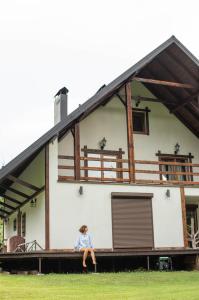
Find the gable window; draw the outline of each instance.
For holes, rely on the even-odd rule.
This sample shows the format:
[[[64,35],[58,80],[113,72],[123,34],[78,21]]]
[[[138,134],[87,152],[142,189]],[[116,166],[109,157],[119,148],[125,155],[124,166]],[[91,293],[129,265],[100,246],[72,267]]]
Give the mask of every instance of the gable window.
[[[25,237],[26,233],[26,213],[23,213],[22,218],[22,237]]]
[[[135,108],[133,110],[133,132],[137,134],[142,134],[149,135],[149,123],[148,112],[150,112],[151,111],[147,108],[143,109],[139,109]]]
[[[17,222],[16,217],[13,221],[13,231],[16,231],[17,229]]]
[[[190,172],[192,172],[192,168],[189,166],[184,166],[183,164],[192,162],[191,158],[193,157],[189,155],[181,155],[183,156],[177,155],[161,154],[157,154],[159,157],[159,161],[169,162],[168,163],[168,165],[167,164],[163,165],[160,165],[160,171],[162,171],[166,173],[164,174],[160,174],[160,178],[161,180],[170,181],[193,181],[193,176],[188,175],[183,173]],[[171,164],[169,164],[170,163],[174,163],[177,165]]]

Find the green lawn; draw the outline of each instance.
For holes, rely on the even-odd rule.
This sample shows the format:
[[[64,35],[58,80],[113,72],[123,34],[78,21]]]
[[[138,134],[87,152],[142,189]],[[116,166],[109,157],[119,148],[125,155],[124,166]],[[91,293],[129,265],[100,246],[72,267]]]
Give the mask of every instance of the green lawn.
[[[0,275],[0,300],[9,299],[29,299],[27,300],[36,299],[94,299],[134,299],[152,300],[159,299],[188,300],[199,299],[199,272],[195,271],[196,272],[147,272],[115,273],[111,273],[72,275],[57,275],[59,274],[33,276],[27,275]]]

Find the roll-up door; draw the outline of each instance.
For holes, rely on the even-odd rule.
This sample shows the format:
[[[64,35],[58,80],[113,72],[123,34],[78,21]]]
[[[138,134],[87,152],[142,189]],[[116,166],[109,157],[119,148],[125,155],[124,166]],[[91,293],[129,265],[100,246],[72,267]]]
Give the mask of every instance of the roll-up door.
[[[120,194],[120,196],[115,195],[114,198],[112,195],[112,217],[113,239],[113,248],[153,248],[153,232],[152,209],[151,196],[128,196]]]

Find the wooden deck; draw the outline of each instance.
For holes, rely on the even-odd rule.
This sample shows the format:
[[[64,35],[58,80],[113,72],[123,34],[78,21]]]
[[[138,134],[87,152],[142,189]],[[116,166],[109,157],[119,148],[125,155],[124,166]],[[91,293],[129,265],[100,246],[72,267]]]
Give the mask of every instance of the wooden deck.
[[[175,249],[147,250],[133,250],[129,249],[123,250],[105,250],[97,249],[95,253],[96,253],[96,257],[122,257],[151,256],[168,256],[191,255],[199,255],[199,249]],[[4,253],[0,253],[0,261],[13,259],[44,258],[58,258],[73,259],[77,259],[81,257],[83,253],[77,252],[75,252],[71,250],[52,250],[50,251],[42,251],[26,252],[22,252],[14,253],[16,252]]]

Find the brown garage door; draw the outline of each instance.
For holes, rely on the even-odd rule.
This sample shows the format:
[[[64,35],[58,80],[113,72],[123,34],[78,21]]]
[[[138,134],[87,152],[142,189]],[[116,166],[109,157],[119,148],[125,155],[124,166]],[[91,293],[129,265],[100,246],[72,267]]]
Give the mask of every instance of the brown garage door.
[[[151,197],[145,198],[137,197],[127,198],[123,198],[118,198],[112,197],[112,217],[113,239],[113,248],[153,248],[153,231],[152,212]]]

